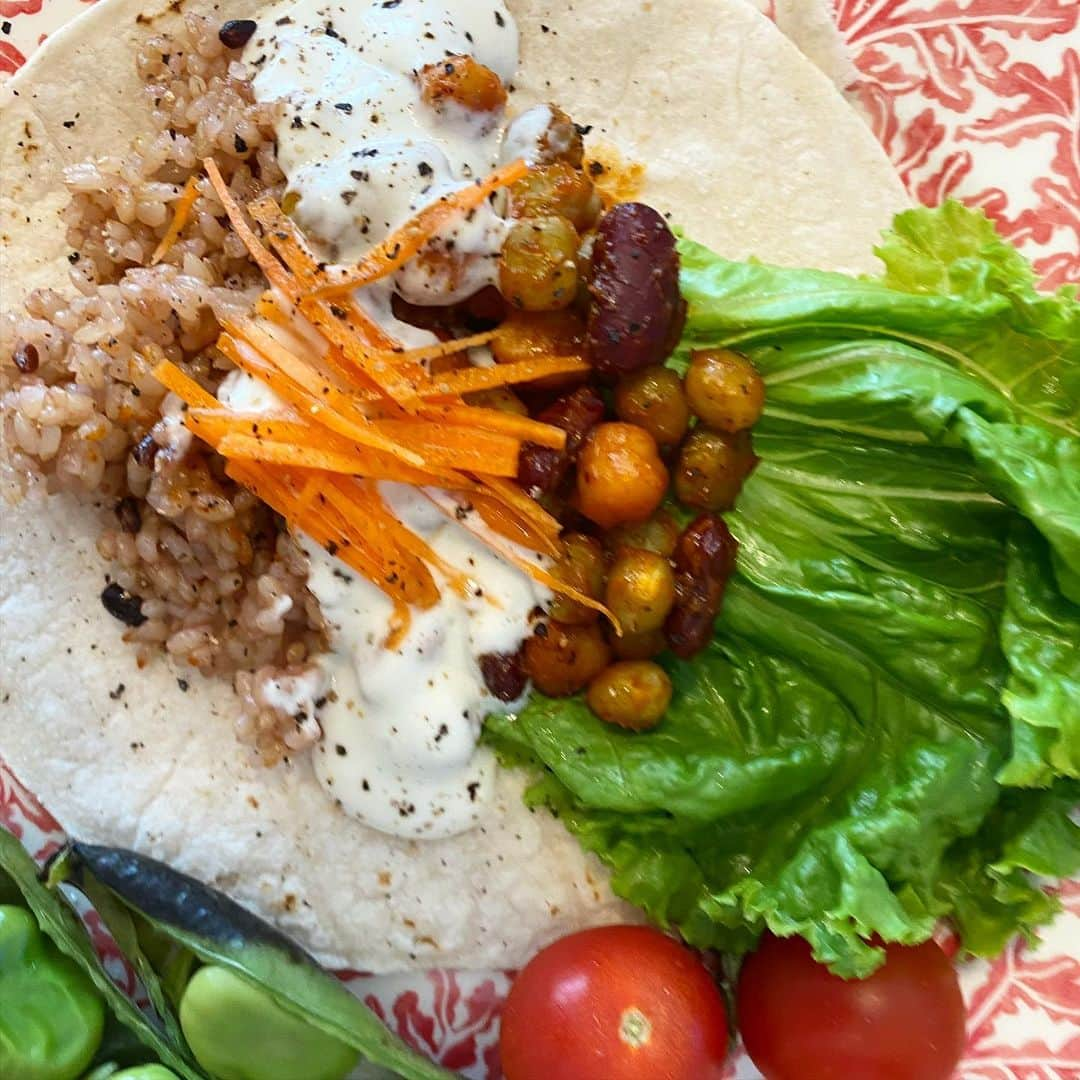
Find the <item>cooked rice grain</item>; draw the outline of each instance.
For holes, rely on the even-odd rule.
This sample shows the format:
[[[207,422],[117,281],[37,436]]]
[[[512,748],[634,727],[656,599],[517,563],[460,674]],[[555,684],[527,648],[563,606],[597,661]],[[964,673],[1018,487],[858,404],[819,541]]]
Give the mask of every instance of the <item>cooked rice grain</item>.
[[[145,658],[161,648],[184,666],[234,679],[244,711],[237,730],[269,763],[319,737],[315,722],[281,714],[267,704],[263,688],[325,647],[321,616],[307,587],[305,555],[264,505],[225,476],[220,459],[192,437],[180,420],[181,405],[150,374],[164,358],[179,364],[205,386],[213,390],[230,365],[213,348],[221,318],[247,309],[264,284],[239,240],[224,225],[224,211],[204,177],[183,234],[156,267],[148,263],[172,218],[172,205],[204,157],[213,156],[241,203],[267,192],[279,197],[284,183],[274,154],[274,107],[254,102],[242,68],[220,43],[215,22],[189,15],[182,33],[148,42],[136,61],[153,109],[153,122],[127,155],[80,163],[65,173],[72,199],[63,214],[71,250],[70,291],[40,289],[27,298],[24,311],[0,319],[0,412],[5,486],[25,489],[28,482],[43,482],[51,489],[105,495],[126,514],[110,515],[97,545],[120,585],[142,598],[145,623],[124,633]],[[36,349],[36,368],[25,361]]]

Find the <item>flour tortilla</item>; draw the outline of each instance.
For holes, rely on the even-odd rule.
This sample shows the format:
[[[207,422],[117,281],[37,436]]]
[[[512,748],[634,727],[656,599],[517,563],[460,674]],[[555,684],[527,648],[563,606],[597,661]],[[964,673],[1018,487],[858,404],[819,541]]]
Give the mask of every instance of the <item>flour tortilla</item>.
[[[325,797],[305,761],[270,771],[249,762],[231,734],[236,703],[226,685],[173,669],[163,659],[141,672],[99,600],[106,569],[94,551],[98,509],[66,499],[31,499],[3,514],[0,536],[0,754],[72,834],[85,840],[134,847],[216,885],[283,928],[328,964],[381,972],[430,967],[514,967],[544,943],[576,927],[635,917],[607,889],[603,872],[549,816],[522,808],[519,778],[503,774],[486,828],[455,839],[423,843],[386,837],[349,820]],[[906,198],[869,132],[817,69],[743,0],[682,0],[677,4],[510,1],[522,33],[523,68],[513,105],[552,99],[628,159],[648,164],[643,197],[725,255],[858,271],[872,270],[871,244]],[[66,200],[60,172],[65,165],[126,147],[147,123],[134,63],[137,43],[179,19],[177,8],[135,0],[103,0],[46,44],[6,91],[10,97],[0,116],[4,305],[11,307],[34,285],[66,286],[67,250],[58,211]],[[266,5],[193,0],[183,8],[231,18],[259,15]]]

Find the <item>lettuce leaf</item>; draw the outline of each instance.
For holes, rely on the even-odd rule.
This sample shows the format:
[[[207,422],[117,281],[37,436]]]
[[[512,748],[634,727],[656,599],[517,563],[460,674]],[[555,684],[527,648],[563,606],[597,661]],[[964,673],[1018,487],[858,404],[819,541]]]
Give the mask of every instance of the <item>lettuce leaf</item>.
[[[878,250],[886,269],[880,280],[727,261],[688,240],[681,243],[689,322],[675,364],[700,345],[734,345],[750,354],[768,386],[768,409],[754,436],[761,463],[728,521],[742,548],[712,647],[689,663],[665,660],[676,689],[672,707],[654,732],[632,735],[603,724],[578,700],[535,698],[519,716],[489,719],[486,736],[505,760],[535,771],[529,801],[551,807],[585,846],[610,865],[615,890],[698,946],[744,950],[763,928],[807,937],[819,958],[843,975],[866,975],[882,958],[869,939],[924,941],[941,915],[954,916],[972,952],[993,952],[1016,930],[1028,933],[1054,909],[1030,874],[1067,875],[1080,867],[1080,834],[1067,813],[1080,798],[1080,310],[1074,289],[1040,295],[1029,266],[980,215],[953,204],[902,213]]]

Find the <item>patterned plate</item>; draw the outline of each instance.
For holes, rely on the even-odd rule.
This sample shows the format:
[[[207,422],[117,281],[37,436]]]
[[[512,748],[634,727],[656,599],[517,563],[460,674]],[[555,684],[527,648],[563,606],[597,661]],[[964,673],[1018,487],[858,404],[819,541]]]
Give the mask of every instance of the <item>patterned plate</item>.
[[[1048,288],[1080,279],[1080,0],[785,0],[752,0],[832,78],[867,119],[916,200],[932,206],[951,196],[983,208],[1033,262]],[[960,975],[969,1010],[967,1052],[954,1080],[1076,1080],[1080,1075],[1080,882],[1062,886],[1063,911],[1033,950],[1015,943],[995,961],[965,964]],[[434,972],[376,977],[341,971],[340,977],[413,1047],[472,1080],[498,1080],[497,1020],[511,980],[507,972]],[[0,0],[0,79],[20,68],[47,35],[86,8],[86,0]],[[0,761],[0,822],[16,833],[37,859],[44,859],[64,841],[58,825]],[[90,912],[88,922],[117,982],[137,997],[139,986]],[[733,1057],[724,1080],[751,1080],[759,1075],[741,1052]]]

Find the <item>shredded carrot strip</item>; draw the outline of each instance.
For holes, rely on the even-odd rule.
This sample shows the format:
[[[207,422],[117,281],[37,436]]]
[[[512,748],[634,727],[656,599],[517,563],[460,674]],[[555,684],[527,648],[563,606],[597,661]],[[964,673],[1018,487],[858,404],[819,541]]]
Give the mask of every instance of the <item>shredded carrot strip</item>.
[[[429,422],[424,420],[378,420],[372,425],[395,441],[412,446],[429,462],[497,476],[512,477],[517,475],[520,444],[518,440],[503,434]]]
[[[422,456],[393,441],[374,427],[354,397],[337,389],[262,331],[249,319],[238,325],[226,325],[227,334],[218,342],[218,347],[245,370],[250,358],[234,339],[239,337],[258,352],[284,379],[269,380],[271,387],[307,413],[345,437],[391,454],[414,466],[423,467],[425,462]],[[258,377],[267,377],[256,371],[250,371]]]
[[[514,437],[523,442],[532,442],[539,445],[559,450],[564,449],[566,442],[566,433],[563,429],[520,415],[491,408],[463,405],[429,405],[422,406],[418,411],[421,417],[467,428],[500,432]]]
[[[562,553],[561,545],[538,532],[527,519],[522,518],[504,503],[491,494],[482,490],[474,490],[463,496],[479,514],[488,527],[503,537],[531,550],[541,552],[556,557]]]
[[[188,405],[209,408],[219,407],[219,403],[215,397],[201,387],[198,383],[170,361],[163,361],[153,369],[153,376]]]
[[[344,356],[369,380],[374,383],[393,400],[407,409],[411,399],[415,397],[413,383],[396,364],[393,354],[382,350],[372,350],[358,342],[352,315],[356,309],[311,299],[300,301],[300,310],[319,330],[327,340],[340,348]],[[423,369],[416,369],[416,378],[423,375]]]
[[[265,197],[249,205],[248,210],[267,232],[267,238],[272,248],[280,255],[291,272],[297,277],[302,289],[309,290],[325,276],[296,225],[273,199]],[[336,306],[341,309],[365,346],[386,351],[400,352],[400,345],[373,320],[361,311],[351,298],[343,298]],[[313,308],[328,318],[332,313],[329,306],[320,300]]]
[[[414,392],[417,397],[427,398],[435,396],[463,394],[496,387],[531,381],[551,375],[587,371],[589,366],[585,360],[576,356],[553,356],[505,364],[497,364],[490,367],[470,367],[432,376],[414,386]]]
[[[422,363],[477,347],[484,346],[494,339],[498,334],[498,330],[490,330],[460,338],[452,339],[432,345],[399,351],[395,354],[402,360],[407,359],[418,363]]]
[[[320,494],[348,524],[382,559],[387,568],[386,585],[397,590],[402,600],[427,609],[439,600],[439,590],[423,560],[414,555],[401,544],[399,537],[408,528],[387,513],[379,514],[378,509],[386,510],[378,494],[366,485],[351,485],[347,488],[330,482]]]
[[[445,223],[476,208],[494,192],[515,182],[528,172],[528,166],[519,159],[497,170],[484,180],[449,194],[423,209],[412,219],[364,256],[356,265],[317,289],[315,294],[323,296],[338,295],[380,279],[394,272],[415,255]]]
[[[621,624],[606,606],[563,582],[532,560],[525,558],[501,536],[492,535],[490,531],[477,525],[471,513],[462,515],[458,512],[464,508],[463,504],[446,492],[424,488],[423,492],[447,517],[458,522],[503,557],[537,581],[553,591],[566,596],[600,613],[609,620],[618,635],[622,636]]]
[[[188,179],[175,205],[172,220],[166,232],[152,254],[150,261],[151,266],[156,265],[176,242],[185,226],[199,194],[197,185],[198,176],[193,173]]]
[[[446,561],[418,535],[393,516],[378,491],[368,483],[353,481],[362,485],[365,490],[365,510],[382,523],[404,549],[424,562],[439,569],[454,590],[460,595],[465,595],[469,586],[469,580],[466,574]],[[333,482],[340,492],[343,485],[351,482],[339,479]]]
[[[243,213],[224,180],[217,165],[211,157],[203,160],[204,168],[234,230],[244,244],[252,258],[263,272],[269,282],[290,298],[296,295],[295,284],[285,269],[260,241],[244,219]]]
[[[483,478],[481,486],[491,491],[497,499],[510,507],[521,517],[530,522],[537,531],[553,540],[557,540],[562,530],[562,524],[521,489],[517,484],[493,476]]]

